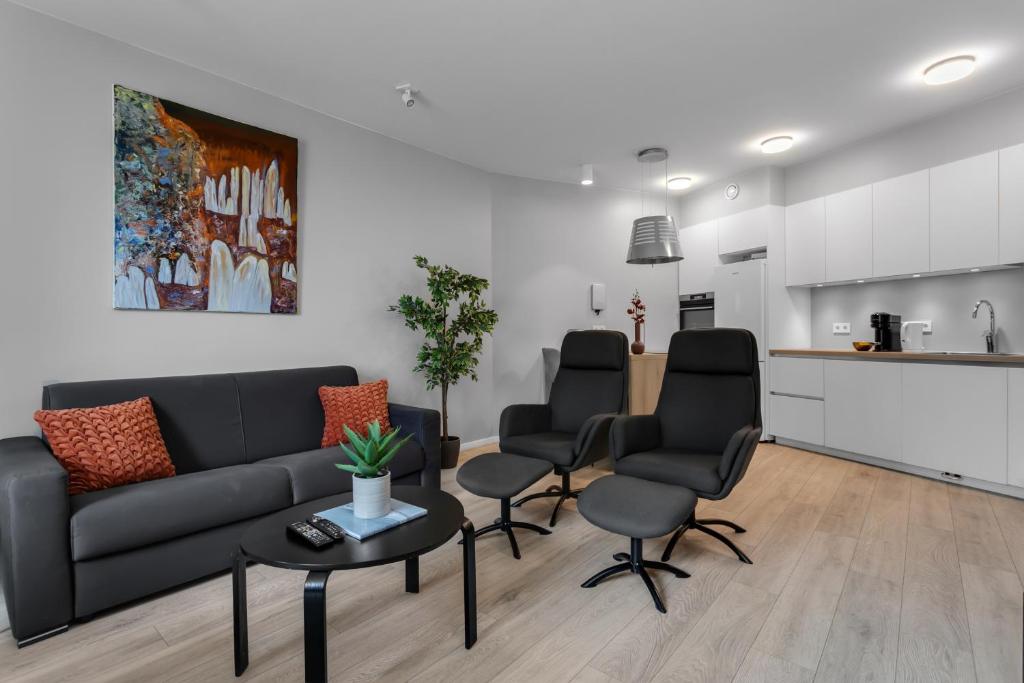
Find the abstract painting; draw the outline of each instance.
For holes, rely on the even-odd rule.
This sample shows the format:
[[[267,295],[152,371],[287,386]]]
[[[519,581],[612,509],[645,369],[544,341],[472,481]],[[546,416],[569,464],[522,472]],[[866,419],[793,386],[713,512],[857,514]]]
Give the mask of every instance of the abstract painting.
[[[297,174],[298,148],[297,139],[226,119],[121,86],[114,86],[114,308],[122,309],[196,310],[259,313],[296,313],[297,294]]]

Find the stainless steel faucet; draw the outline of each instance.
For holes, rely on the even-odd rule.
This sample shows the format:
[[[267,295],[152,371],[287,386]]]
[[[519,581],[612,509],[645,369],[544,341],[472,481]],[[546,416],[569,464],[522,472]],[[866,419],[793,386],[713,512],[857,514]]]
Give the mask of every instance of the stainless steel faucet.
[[[996,337],[997,333],[996,328],[994,307],[992,306],[991,302],[985,299],[981,299],[976,304],[972,313],[972,318],[977,319],[979,308],[984,304],[988,306],[990,315],[990,321],[989,329],[982,333],[986,341],[987,353],[996,353],[997,339]]]

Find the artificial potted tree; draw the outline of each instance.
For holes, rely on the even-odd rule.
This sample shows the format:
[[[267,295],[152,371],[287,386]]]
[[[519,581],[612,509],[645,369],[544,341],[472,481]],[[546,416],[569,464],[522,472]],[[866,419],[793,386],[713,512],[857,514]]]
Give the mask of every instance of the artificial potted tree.
[[[363,437],[347,425],[343,425],[343,429],[348,439],[348,444],[341,442],[340,447],[353,464],[337,463],[335,467],[352,473],[353,513],[357,518],[370,519],[384,516],[390,512],[390,488],[391,478],[387,465],[410,438],[411,434],[396,442],[400,428],[395,429],[386,434],[382,434],[380,422],[375,421],[367,425],[367,437]]]
[[[492,332],[498,320],[496,312],[489,308],[483,296],[490,284],[487,279],[460,272],[449,266],[431,265],[424,256],[414,256],[416,266],[427,271],[427,285],[429,299],[407,294],[401,296],[397,304],[388,309],[402,315],[408,328],[424,332],[425,340],[418,353],[414,371],[424,374],[428,390],[441,388],[442,468],[456,467],[461,446],[459,437],[450,435],[448,421],[448,389],[466,376],[477,382],[476,370],[483,347],[483,336]]]

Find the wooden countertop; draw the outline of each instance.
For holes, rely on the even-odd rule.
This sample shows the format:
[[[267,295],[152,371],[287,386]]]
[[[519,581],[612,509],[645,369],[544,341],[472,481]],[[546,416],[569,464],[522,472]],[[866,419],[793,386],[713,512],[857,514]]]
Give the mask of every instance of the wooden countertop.
[[[886,352],[846,350],[838,349],[770,349],[769,356],[792,357],[813,357],[881,361],[920,362],[936,362],[981,364],[1003,364],[1024,365],[1024,354],[949,353],[921,351]]]

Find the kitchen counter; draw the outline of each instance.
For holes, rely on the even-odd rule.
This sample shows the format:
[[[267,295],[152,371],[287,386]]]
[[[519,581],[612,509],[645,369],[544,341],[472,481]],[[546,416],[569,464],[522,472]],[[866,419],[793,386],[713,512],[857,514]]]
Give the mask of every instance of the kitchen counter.
[[[769,354],[774,357],[813,357],[875,361],[926,362],[934,362],[978,364],[1024,365],[1024,354],[997,354],[958,352],[940,352],[918,351],[886,352],[846,350],[840,349],[770,349]]]

